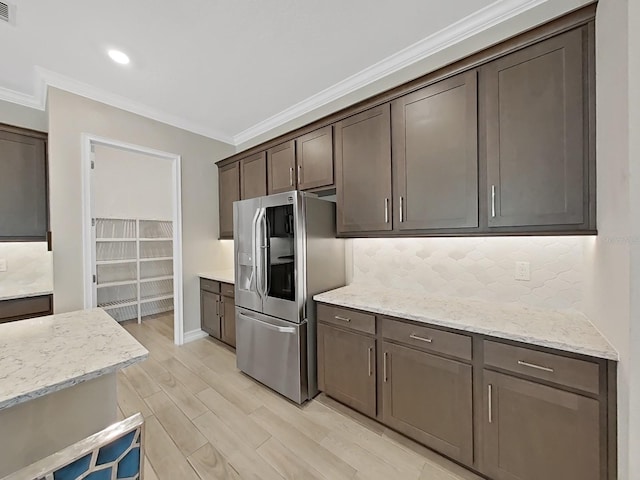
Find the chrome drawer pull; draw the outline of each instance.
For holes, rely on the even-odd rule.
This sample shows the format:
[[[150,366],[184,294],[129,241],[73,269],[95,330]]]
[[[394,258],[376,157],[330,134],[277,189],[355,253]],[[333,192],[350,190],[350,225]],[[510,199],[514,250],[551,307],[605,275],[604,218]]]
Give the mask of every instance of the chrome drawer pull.
[[[350,322],[352,320],[349,318],[338,316],[337,315],[333,317],[335,318],[335,319],[346,322]]]
[[[542,366],[530,363],[523,361],[519,360],[517,361],[518,365],[524,366],[547,372],[553,373],[555,369],[551,368]]]
[[[433,340],[429,338],[422,337],[414,334],[410,334],[409,338],[421,341],[428,343],[432,343]]]
[[[368,352],[368,370],[369,376],[372,376],[372,359],[373,347],[369,347]]]

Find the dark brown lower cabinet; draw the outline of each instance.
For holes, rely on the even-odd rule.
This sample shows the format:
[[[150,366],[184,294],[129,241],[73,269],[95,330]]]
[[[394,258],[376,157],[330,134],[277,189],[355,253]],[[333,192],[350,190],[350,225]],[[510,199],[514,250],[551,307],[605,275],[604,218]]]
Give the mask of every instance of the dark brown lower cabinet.
[[[222,303],[221,308],[222,317],[221,318],[221,340],[231,346],[235,348],[236,344],[235,314],[235,306],[234,297],[226,296],[222,296],[221,299]]]
[[[201,290],[201,328],[210,335],[219,339],[221,336],[221,324],[219,312],[220,312],[220,295],[203,290]]]
[[[0,323],[4,323],[19,320],[48,315],[53,313],[53,295],[44,295],[40,296],[14,299],[0,301]]]
[[[473,461],[472,382],[472,366],[462,362],[441,357],[383,341],[383,422],[392,428],[452,458],[471,465]]]
[[[600,457],[600,423],[599,402],[592,398],[503,374],[484,370],[484,469],[489,477],[495,480],[597,480],[603,479]]]
[[[370,416],[376,416],[376,383],[375,338],[362,334],[332,327],[319,322],[317,335],[318,379],[319,389],[328,395],[358,411]]]

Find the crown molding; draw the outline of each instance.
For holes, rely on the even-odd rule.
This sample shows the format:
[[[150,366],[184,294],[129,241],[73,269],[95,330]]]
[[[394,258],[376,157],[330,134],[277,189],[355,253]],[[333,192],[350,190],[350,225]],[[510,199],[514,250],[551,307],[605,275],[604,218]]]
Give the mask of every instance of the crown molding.
[[[46,99],[40,94],[32,95],[2,87],[0,85],[0,100],[20,105],[41,111],[45,111]]]
[[[15,91],[0,86],[0,100],[6,101],[42,111],[46,109],[47,91],[50,86],[73,93],[156,121],[229,144],[233,145],[233,136],[158,110],[143,104],[98,88],[46,69],[36,66],[35,68],[37,81],[34,95]]]
[[[302,101],[270,117],[233,136],[233,144],[239,145],[297,118],[313,111],[370,84],[456,44],[521,14],[524,12],[547,2],[549,0],[499,0],[491,4],[404,49]]]
[[[441,51],[549,1],[550,0],[498,0],[493,3],[365,69],[250,127],[242,132],[232,135],[209,128],[130,99],[87,84],[41,67],[35,66],[37,80],[35,93],[32,95],[0,87],[0,99],[39,110],[45,110],[48,87],[54,87],[136,114],[182,129],[235,146],[237,146],[339,99]]]
[[[49,70],[36,66],[36,71],[39,77],[43,79],[45,85],[63,90],[151,119],[213,139],[229,144],[233,143],[233,137],[229,135],[164,112],[141,103],[90,85]]]

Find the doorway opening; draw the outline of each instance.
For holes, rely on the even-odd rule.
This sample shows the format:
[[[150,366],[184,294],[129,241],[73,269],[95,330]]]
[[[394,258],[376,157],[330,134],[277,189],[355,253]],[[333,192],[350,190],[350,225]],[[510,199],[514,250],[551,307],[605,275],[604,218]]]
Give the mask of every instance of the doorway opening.
[[[184,342],[183,319],[181,225],[180,155],[85,134],[83,138],[83,206],[84,302],[85,308],[101,307],[119,322],[132,321],[142,322],[152,317],[163,316],[165,324],[172,324],[174,343],[180,345]]]

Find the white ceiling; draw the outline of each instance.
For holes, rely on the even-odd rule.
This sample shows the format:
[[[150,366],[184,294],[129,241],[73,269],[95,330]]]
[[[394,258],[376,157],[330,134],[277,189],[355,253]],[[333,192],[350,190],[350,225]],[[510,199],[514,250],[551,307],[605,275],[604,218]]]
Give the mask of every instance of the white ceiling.
[[[0,97],[36,106],[41,100],[44,83],[63,88],[231,143],[238,143],[264,131],[254,128],[269,119],[276,125],[279,113],[328,89],[420,41],[442,37],[455,39],[454,23],[471,28],[508,9],[523,8],[546,0],[346,0],[114,0],[108,2],[91,0],[17,0],[17,26],[0,23]],[[129,54],[133,62],[125,67],[114,64],[105,53],[108,48],[118,48]]]

